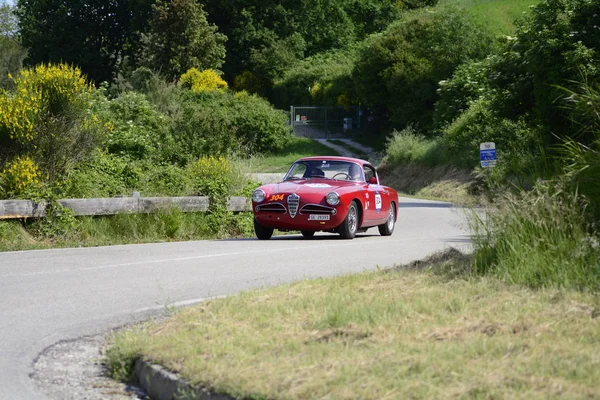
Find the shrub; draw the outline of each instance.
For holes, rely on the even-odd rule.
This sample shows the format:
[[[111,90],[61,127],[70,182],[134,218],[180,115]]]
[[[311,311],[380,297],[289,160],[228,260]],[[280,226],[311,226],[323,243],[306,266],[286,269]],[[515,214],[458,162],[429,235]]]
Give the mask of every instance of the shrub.
[[[479,60],[471,60],[459,66],[450,79],[440,81],[438,90],[437,90],[439,98],[435,105],[434,117],[434,128],[439,129],[444,128],[455,120],[459,115],[468,110],[471,103],[477,100],[481,97],[489,94],[489,84],[488,80],[489,68],[489,59],[481,61]]]
[[[231,167],[227,158],[220,156],[206,156],[201,158],[190,166],[190,174],[192,175],[194,191],[196,195],[215,196],[228,196],[231,180]]]
[[[180,148],[191,158],[197,158],[203,155],[217,155],[240,154],[249,155],[281,148],[288,139],[290,131],[287,117],[283,112],[276,110],[267,102],[259,97],[242,92],[235,94],[228,93],[206,92],[197,93],[189,92],[182,95],[182,113],[175,119],[172,134]]]
[[[442,139],[448,152],[450,161],[459,167],[474,168],[479,164],[479,145],[483,142],[494,142],[496,145],[498,161],[497,167],[503,170],[505,174],[514,174],[531,173],[541,149],[541,141],[538,132],[530,127],[528,123],[523,119],[516,121],[499,117],[492,109],[487,100],[481,99],[471,104],[470,108],[444,130]]]
[[[200,71],[193,67],[181,76],[179,83],[183,87],[189,89],[195,92],[210,91],[225,91],[228,87],[227,82],[224,81],[217,72],[211,69]]]
[[[78,198],[107,197],[129,194],[138,188],[142,173],[140,166],[134,163],[130,159],[116,155],[108,154],[98,151],[91,160],[79,164],[69,175],[65,183],[64,195],[67,197]]]
[[[18,197],[26,193],[29,193],[41,187],[42,175],[37,165],[28,157],[22,156],[18,156],[8,164],[0,174],[0,198]]]
[[[166,196],[170,197],[181,196],[187,196],[193,194],[192,184],[193,178],[186,169],[175,165],[167,164],[153,164],[147,166],[140,178],[138,189],[144,196]]]
[[[107,133],[104,144],[108,152],[137,159],[151,158],[155,160],[172,159],[174,154],[179,151],[172,148],[173,144],[169,132],[169,119],[161,113],[148,101],[144,95],[134,92],[123,92],[118,97],[109,100],[101,89],[95,97],[95,101],[93,106],[95,111],[103,121],[107,121]]]
[[[428,139],[418,133],[416,129],[411,126],[409,126],[401,131],[394,131],[391,137],[387,140],[384,163],[393,165],[413,163],[413,162],[423,164],[429,166],[433,166],[444,162],[444,151],[442,147],[442,142],[438,139]]]
[[[86,158],[99,141],[104,128],[99,119],[89,111],[90,96],[93,90],[82,75],[80,70],[64,64],[48,64],[22,70],[19,77],[14,79],[15,93],[0,95],[0,142],[8,146],[3,152],[27,153],[35,160],[51,181],[70,169],[78,162]]]

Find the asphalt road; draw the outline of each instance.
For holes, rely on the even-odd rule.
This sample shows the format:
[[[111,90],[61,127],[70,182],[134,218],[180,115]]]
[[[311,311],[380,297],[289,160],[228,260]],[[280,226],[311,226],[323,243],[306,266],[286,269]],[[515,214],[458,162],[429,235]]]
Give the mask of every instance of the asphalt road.
[[[359,235],[353,240],[342,240],[332,234],[318,234],[311,240],[305,240],[299,235],[276,236],[267,242],[250,239],[186,242],[0,253],[0,398],[14,400],[46,399],[46,395],[29,376],[35,359],[46,348],[60,341],[99,333],[159,313],[168,306],[192,304],[208,297],[228,295],[247,289],[293,281],[308,277],[330,276],[401,264],[418,259],[451,246],[465,251],[471,247],[463,211],[446,203],[403,198],[395,233],[390,237],[380,237],[376,228]]]

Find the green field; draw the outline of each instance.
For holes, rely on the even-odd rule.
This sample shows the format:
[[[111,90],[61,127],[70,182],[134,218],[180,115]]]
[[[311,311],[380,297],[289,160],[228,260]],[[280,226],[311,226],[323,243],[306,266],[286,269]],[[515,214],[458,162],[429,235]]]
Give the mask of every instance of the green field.
[[[287,172],[291,164],[296,160],[302,157],[327,155],[336,156],[340,154],[335,151],[316,141],[309,138],[293,136],[288,144],[282,150],[251,159],[249,163],[249,167],[253,172],[266,173],[281,173]]]
[[[538,4],[540,0],[441,0],[439,4],[455,5],[466,9],[480,22],[486,26],[493,32],[497,34],[508,35],[514,33],[515,27],[514,21],[519,18],[523,17],[529,10],[531,6]]]

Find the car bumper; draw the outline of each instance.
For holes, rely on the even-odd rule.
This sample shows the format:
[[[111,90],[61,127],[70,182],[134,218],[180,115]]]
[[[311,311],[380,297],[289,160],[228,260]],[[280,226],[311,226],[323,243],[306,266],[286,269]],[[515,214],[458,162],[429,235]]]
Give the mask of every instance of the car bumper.
[[[265,204],[253,204],[254,215],[257,221],[262,225],[271,228],[283,230],[331,230],[336,228],[343,222],[347,212],[347,207],[326,207],[329,211],[325,210],[324,205],[318,210],[309,208],[307,209],[302,205],[296,215],[292,217],[289,211],[286,207],[276,212],[266,211],[264,209],[270,210]]]

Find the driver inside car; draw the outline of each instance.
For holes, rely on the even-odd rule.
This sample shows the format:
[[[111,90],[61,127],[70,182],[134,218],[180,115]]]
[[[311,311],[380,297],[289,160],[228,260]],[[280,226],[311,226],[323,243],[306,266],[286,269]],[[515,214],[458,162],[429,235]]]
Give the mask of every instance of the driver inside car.
[[[360,181],[362,177],[361,174],[361,168],[357,165],[355,164],[351,164],[349,168],[349,180],[356,181]]]

